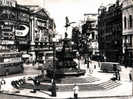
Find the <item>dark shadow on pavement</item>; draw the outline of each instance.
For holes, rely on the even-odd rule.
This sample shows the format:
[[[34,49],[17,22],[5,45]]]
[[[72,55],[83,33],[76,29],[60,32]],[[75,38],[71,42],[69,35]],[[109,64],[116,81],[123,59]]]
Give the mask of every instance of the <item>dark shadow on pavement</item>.
[[[39,92],[46,94],[50,96],[52,95],[48,93],[41,90]]]

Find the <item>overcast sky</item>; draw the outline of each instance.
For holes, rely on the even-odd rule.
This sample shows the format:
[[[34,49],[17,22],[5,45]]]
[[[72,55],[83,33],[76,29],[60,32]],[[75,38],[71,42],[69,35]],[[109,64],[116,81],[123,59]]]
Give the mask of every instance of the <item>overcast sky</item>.
[[[100,5],[105,5],[105,6],[109,4],[110,3],[114,3],[117,1],[115,0],[16,0],[19,2],[17,3],[24,4],[29,4],[40,5],[41,7],[45,7],[48,11],[49,12],[51,17],[55,20],[56,25],[56,29],[60,34],[64,34],[65,28],[64,29],[65,21],[65,17],[68,16],[69,20],[70,21],[79,22],[79,20],[83,20],[84,19],[83,15],[85,14],[83,13],[97,13],[98,9]]]

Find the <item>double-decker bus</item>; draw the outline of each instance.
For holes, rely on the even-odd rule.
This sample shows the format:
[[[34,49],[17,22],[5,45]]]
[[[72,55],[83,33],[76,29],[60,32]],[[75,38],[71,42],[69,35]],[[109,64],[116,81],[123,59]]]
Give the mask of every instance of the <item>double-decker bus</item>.
[[[0,75],[6,75],[16,73],[22,73],[24,70],[23,66],[22,53],[21,52],[17,52],[13,51],[14,52],[0,52]]]

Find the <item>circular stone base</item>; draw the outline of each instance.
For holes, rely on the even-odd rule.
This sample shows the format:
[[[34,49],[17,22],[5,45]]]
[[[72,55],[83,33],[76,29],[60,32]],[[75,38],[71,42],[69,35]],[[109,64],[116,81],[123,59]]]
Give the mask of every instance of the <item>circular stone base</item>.
[[[78,70],[70,71],[56,70],[55,72],[51,70],[52,71],[48,70],[47,73],[48,78],[49,77],[53,77],[53,73],[57,79],[58,78],[66,76],[79,76],[84,75],[86,71],[84,70],[80,70],[82,69]]]

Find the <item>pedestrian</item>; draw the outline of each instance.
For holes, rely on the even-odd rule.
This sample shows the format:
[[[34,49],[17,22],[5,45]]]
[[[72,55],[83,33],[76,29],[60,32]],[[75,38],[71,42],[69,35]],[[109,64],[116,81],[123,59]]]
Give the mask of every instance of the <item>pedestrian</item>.
[[[88,58],[87,65],[87,69],[89,69],[90,58]]]
[[[94,69],[96,69],[96,65],[94,65]]]
[[[89,69],[89,71],[92,75],[94,68],[94,67],[92,63],[93,62],[89,62],[91,63]]]
[[[41,76],[44,77],[44,68],[41,68]]]
[[[75,85],[74,83],[74,89],[73,87],[74,95],[74,99],[78,99],[79,88],[76,83]]]
[[[56,84],[54,79],[51,79],[51,87],[52,85],[51,92],[51,96],[57,97],[56,96]]]
[[[1,85],[2,85],[0,82],[0,93],[2,90]]]
[[[129,80],[132,81],[132,71],[130,71],[129,76]]]
[[[118,69],[117,74],[118,75],[117,78],[118,76],[117,80],[118,80],[122,79],[120,77],[120,73]]]
[[[33,58],[32,65],[35,66],[35,60]]]
[[[40,85],[40,81],[35,77],[36,78],[32,78],[33,84],[33,91],[30,92],[35,93],[36,93],[37,90],[41,90],[37,87]]]
[[[87,69],[89,69],[89,62],[87,62]]]
[[[45,55],[41,58],[43,58],[43,64],[47,63],[46,62]]]

